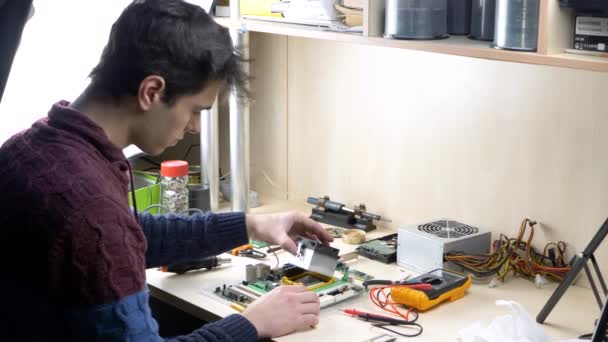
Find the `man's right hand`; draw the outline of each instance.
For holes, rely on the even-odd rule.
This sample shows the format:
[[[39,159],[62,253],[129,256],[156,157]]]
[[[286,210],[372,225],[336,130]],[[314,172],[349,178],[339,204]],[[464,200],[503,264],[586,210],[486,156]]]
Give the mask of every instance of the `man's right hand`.
[[[242,314],[246,318],[254,325],[258,332],[258,338],[268,338],[282,336],[297,331],[308,329],[317,325],[319,321],[320,305],[318,296],[313,292],[307,289],[303,286],[295,285],[279,286],[253,302],[247,308]]]

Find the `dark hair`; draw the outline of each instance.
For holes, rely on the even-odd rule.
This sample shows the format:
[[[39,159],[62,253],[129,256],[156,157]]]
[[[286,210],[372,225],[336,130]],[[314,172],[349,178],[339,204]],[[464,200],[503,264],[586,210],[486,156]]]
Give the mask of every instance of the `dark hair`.
[[[118,101],[127,96],[135,96],[143,79],[150,75],[159,75],[165,79],[166,85],[163,101],[172,104],[178,97],[199,92],[211,81],[224,80],[228,86],[235,86],[243,93],[248,94],[246,86],[248,78],[242,67],[243,60],[238,50],[234,49],[228,30],[215,22],[201,7],[178,0],[134,0],[122,13],[112,27],[108,43],[104,50],[99,63],[90,73],[91,81],[89,88],[91,96],[99,98],[110,98]]]

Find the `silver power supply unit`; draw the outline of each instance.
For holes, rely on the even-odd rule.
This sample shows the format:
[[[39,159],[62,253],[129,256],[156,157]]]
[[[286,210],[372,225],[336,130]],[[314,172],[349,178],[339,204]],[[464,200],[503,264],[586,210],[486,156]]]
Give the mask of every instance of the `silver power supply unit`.
[[[491,233],[482,231],[478,228],[455,221],[451,220],[439,220],[417,225],[410,225],[399,228],[398,235],[397,264],[416,272],[425,273],[435,269],[444,267],[444,255],[449,252],[463,252],[467,254],[483,254],[489,251],[491,243]]]

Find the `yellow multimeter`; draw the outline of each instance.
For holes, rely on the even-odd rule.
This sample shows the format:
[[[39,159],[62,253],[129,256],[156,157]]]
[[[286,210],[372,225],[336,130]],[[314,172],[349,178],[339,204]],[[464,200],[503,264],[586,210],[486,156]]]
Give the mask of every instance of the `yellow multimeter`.
[[[402,304],[420,311],[429,309],[446,300],[453,301],[463,297],[467,289],[471,286],[472,280],[470,276],[443,269],[437,269],[419,276],[408,281],[403,284],[413,284],[424,283],[432,285],[432,289],[428,290],[421,290],[404,287],[395,287],[391,289],[391,297],[394,302]]]

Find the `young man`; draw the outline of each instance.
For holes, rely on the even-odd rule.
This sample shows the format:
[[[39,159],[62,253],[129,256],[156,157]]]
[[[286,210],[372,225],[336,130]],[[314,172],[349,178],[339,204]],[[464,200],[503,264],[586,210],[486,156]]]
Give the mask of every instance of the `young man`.
[[[132,143],[153,156],[178,142],[187,133],[199,133],[199,111],[210,108],[221,86],[243,86],[247,76],[241,71],[239,55],[234,51],[227,30],[219,26],[199,7],[177,0],[137,0],[126,8],[112,28],[109,40],[99,63],[92,71],[90,86],[72,103],[62,101],[53,106],[45,119],[38,121],[29,129],[13,137],[0,148],[0,197],[2,240],[3,279],[0,283],[4,299],[0,308],[3,340],[112,341],[159,341],[158,326],[151,316],[145,282],[145,269],[201,256],[217,254],[247,242],[250,237],[280,245],[289,252],[295,252],[294,236],[303,235],[329,243],[331,238],[320,225],[302,215],[293,213],[259,216],[231,213],[186,216],[133,214],[129,208],[127,198],[131,169],[121,150]],[[286,286],[272,291],[242,312],[206,325],[187,336],[175,338],[180,341],[247,341],[282,335],[318,324],[319,304],[317,296],[302,287]]]

